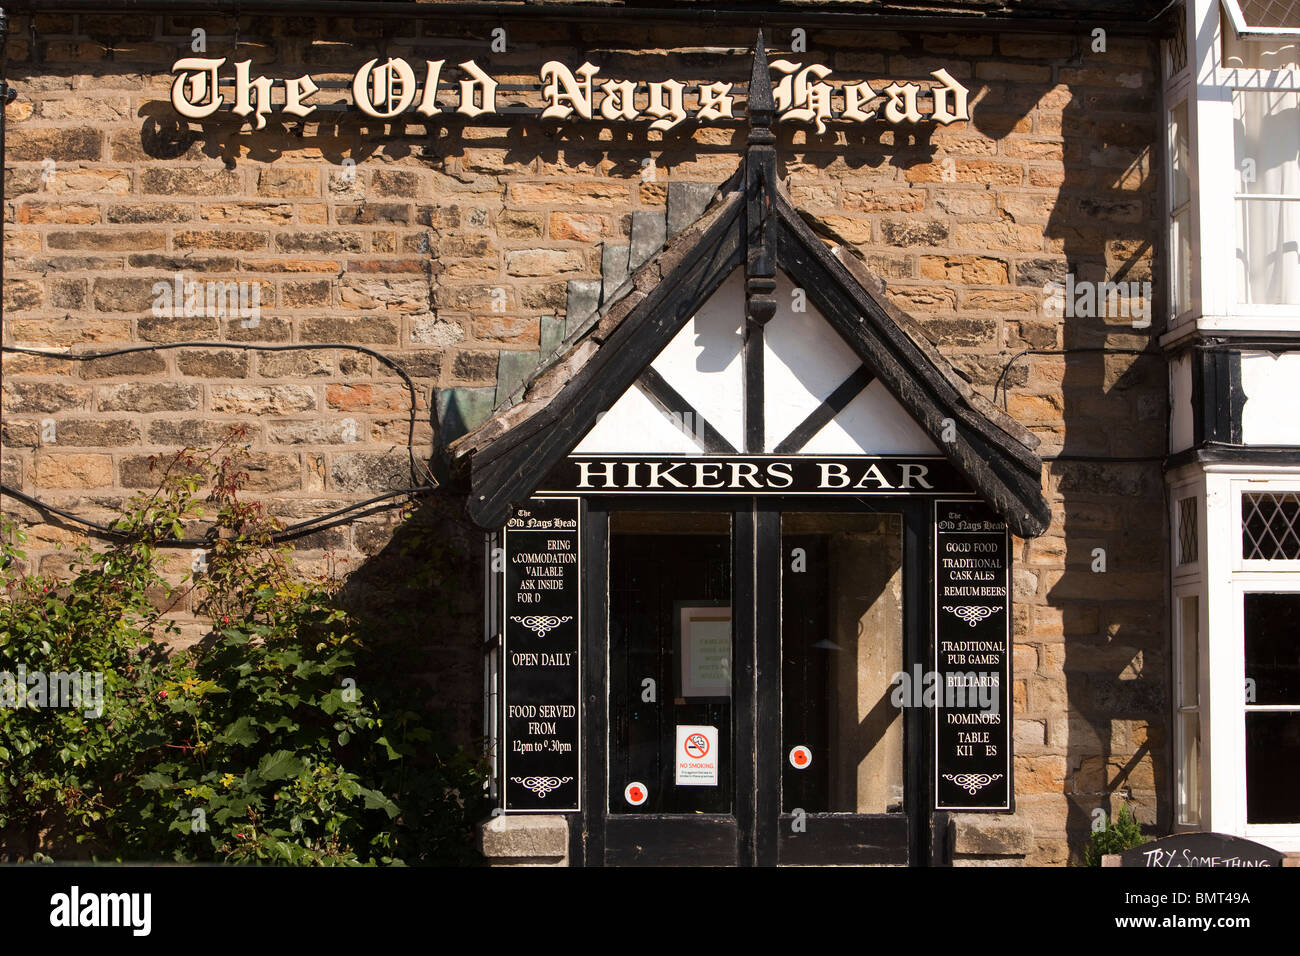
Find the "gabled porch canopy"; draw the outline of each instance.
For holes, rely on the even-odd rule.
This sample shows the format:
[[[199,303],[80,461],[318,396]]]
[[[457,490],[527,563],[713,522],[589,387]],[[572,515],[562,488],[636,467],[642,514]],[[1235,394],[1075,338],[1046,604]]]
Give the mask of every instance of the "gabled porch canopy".
[[[704,214],[645,263],[626,281],[621,296],[571,333],[553,358],[483,424],[449,446],[453,471],[469,481],[469,513],[482,528],[499,528],[630,387],[639,384],[664,407],[664,383],[649,365],[733,272],[744,267],[745,310],[741,356],[744,382],[743,447],[723,449],[751,454],[764,453],[763,329],[776,313],[777,270],[789,276],[862,362],[863,368],[823,403],[830,417],[870,381],[879,381],[971,485],[1023,538],[1043,533],[1051,513],[1041,493],[1041,460],[1035,452],[1039,439],[974,391],[922,334],[914,321],[891,303],[882,285],[852,252],[823,240],[792,204],[778,180],[772,123],[776,114],[761,34],[757,45],[747,107],[750,125],[746,155],[737,172],[721,185]]]

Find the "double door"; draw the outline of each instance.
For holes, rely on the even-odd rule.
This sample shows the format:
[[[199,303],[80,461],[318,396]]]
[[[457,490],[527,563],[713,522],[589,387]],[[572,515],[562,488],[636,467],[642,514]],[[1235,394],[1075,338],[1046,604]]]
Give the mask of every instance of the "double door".
[[[896,677],[924,659],[926,514],[920,504],[902,499],[838,500],[833,508],[745,498],[710,501],[704,509],[684,509],[679,502],[587,500],[585,520],[587,659],[584,705],[587,730],[585,818],[572,850],[587,865],[684,865],[917,864],[930,859],[930,826],[925,725],[920,711],[900,706]]]

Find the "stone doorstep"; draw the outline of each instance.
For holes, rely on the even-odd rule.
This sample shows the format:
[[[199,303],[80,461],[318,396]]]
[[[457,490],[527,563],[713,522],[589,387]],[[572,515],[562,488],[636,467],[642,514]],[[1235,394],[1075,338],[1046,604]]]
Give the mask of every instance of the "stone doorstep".
[[[489,864],[495,866],[568,866],[569,829],[567,819],[563,815],[545,814],[502,814],[491,818],[479,826],[479,847]]]
[[[949,852],[954,863],[960,863],[962,858],[994,859],[1000,862],[1009,862],[1008,858],[1022,858],[1032,852],[1034,846],[1032,826],[1011,817],[981,816],[954,816],[949,819],[948,840]]]

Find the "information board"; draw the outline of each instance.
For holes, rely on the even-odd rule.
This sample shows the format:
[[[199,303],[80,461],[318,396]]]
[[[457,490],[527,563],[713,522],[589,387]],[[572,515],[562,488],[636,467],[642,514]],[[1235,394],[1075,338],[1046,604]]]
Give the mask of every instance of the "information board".
[[[504,753],[503,757],[504,809],[508,812],[577,812],[581,810],[580,719],[580,567],[579,500],[575,498],[531,499],[507,524],[503,533],[504,575],[503,643]]]
[[[935,501],[934,546],[934,658],[935,810],[1011,810],[1012,766],[1011,741],[1010,552],[1006,523],[981,501]]]

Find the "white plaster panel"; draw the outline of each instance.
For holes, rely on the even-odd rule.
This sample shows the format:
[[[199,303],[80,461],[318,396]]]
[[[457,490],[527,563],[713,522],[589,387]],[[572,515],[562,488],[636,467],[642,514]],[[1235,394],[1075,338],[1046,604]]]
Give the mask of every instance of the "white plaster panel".
[[[806,311],[796,312],[793,308],[794,282],[783,273],[778,273],[776,293],[777,311],[764,330],[765,432],[764,447],[769,453],[863,363],[811,302],[805,302]]]
[[[743,450],[743,372],[742,357],[744,306],[744,278],[742,270],[735,270],[652,362],[652,367],[735,448]]]
[[[625,392],[573,449],[573,453],[652,453],[697,455],[704,453],[703,445],[672,422],[659,406],[647,397],[634,385]]]
[[[926,433],[894,398],[879,380],[873,382],[841,411],[839,415],[816,434],[802,451],[808,454],[913,454],[936,455],[942,453]]]
[[[1300,418],[1296,406],[1296,383],[1300,378],[1300,353],[1287,353],[1275,356],[1266,352],[1243,352],[1241,358],[1242,386],[1246,399],[1242,415],[1242,440],[1246,444],[1300,445]]]

